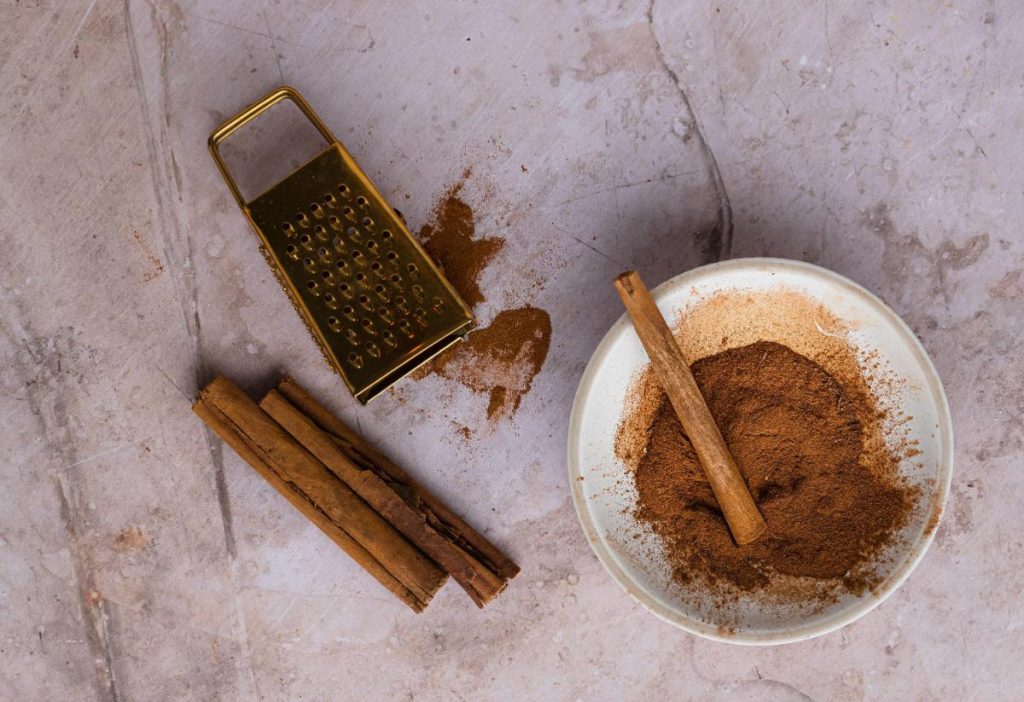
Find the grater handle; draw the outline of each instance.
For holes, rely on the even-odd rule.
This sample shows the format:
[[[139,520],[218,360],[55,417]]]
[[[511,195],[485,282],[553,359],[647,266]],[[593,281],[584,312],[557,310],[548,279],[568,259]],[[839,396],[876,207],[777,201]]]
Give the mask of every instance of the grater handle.
[[[247,204],[221,156],[219,150],[220,144],[244,126],[275,105],[285,100],[291,100],[330,145],[338,140],[297,90],[289,86],[280,86],[220,125],[209,137],[208,144],[213,159],[240,207],[244,209]]]

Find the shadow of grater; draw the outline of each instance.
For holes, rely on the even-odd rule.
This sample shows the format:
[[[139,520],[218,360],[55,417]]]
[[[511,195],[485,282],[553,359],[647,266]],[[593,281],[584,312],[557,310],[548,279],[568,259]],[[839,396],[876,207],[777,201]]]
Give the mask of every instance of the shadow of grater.
[[[363,404],[464,336],[476,323],[471,311],[358,165],[297,91],[287,86],[278,88],[222,124],[208,139],[211,153],[230,190],[260,238],[263,253],[329,363],[337,370],[356,399]],[[330,145],[320,154],[255,199],[246,202],[219,153],[220,143],[282,100],[291,100]]]

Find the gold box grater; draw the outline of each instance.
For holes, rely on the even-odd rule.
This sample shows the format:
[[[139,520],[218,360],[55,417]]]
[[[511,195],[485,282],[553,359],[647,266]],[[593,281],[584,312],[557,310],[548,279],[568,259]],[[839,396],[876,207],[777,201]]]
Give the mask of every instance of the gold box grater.
[[[359,166],[297,91],[287,86],[276,89],[222,124],[209,138],[210,152],[233,195],[261,239],[264,254],[329,363],[337,370],[355,397],[363,404],[464,336],[476,324],[472,313]],[[271,107],[286,99],[291,100],[330,145],[323,152],[255,199],[246,202],[218,151],[222,142]]]

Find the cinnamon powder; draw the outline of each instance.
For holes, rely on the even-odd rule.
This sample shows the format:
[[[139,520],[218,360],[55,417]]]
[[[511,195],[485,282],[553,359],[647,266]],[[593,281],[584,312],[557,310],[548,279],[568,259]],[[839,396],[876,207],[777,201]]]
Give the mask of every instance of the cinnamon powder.
[[[879,436],[879,409],[860,378],[838,378],[810,359],[779,343],[761,341],[713,354],[691,364],[695,379],[767,522],[768,530],[759,540],[740,548],[734,544],[692,447],[667,398],[649,375],[639,384],[642,395],[631,412],[643,416],[646,431],[624,431],[628,417],[618,435],[617,452],[631,467],[638,497],[633,516],[659,536],[677,582],[752,592],[769,592],[781,582],[815,582],[814,598],[844,590],[859,594],[879,580],[870,567],[873,559],[905,524],[914,507],[916,491],[898,478],[898,459]]]
[[[467,170],[462,179],[447,190],[432,212],[431,221],[420,229],[419,238],[427,252],[440,265],[449,281],[471,308],[485,300],[479,280],[484,270],[505,245],[504,240],[491,237],[475,238],[474,211],[459,195],[471,171]]]
[[[492,422],[515,413],[547,358],[552,328],[547,311],[528,305],[499,312],[487,326],[472,331],[464,342],[455,345],[411,375],[419,380],[432,374],[456,381],[475,392],[487,396],[487,418]],[[442,268],[447,279],[470,306],[476,306],[485,301],[480,281],[482,274],[505,245],[504,239],[490,237],[477,238],[473,210],[460,196],[471,170],[466,169],[461,180],[447,189],[433,210],[430,222],[420,229],[420,238],[426,250]]]
[[[542,368],[549,350],[551,331],[550,319],[546,311],[528,306],[499,313],[487,327],[471,333],[465,341],[453,347],[436,359],[429,367],[430,372],[459,382],[476,392],[488,394],[487,414],[489,421],[513,414],[518,408],[523,397],[529,392],[534,378]]]

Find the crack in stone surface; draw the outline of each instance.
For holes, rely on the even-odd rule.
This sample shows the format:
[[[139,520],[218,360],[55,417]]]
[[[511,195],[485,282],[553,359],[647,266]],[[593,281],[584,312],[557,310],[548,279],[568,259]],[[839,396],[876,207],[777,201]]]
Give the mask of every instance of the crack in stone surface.
[[[717,248],[715,260],[722,260],[731,257],[733,233],[733,221],[731,204],[718,161],[706,139],[690,100],[676,71],[670,66],[656,31],[654,19],[655,0],[650,0],[645,16],[654,45],[657,60],[674,85],[687,111],[693,130],[706,161],[709,175],[719,201],[718,217],[712,242],[717,245],[709,248]]]

